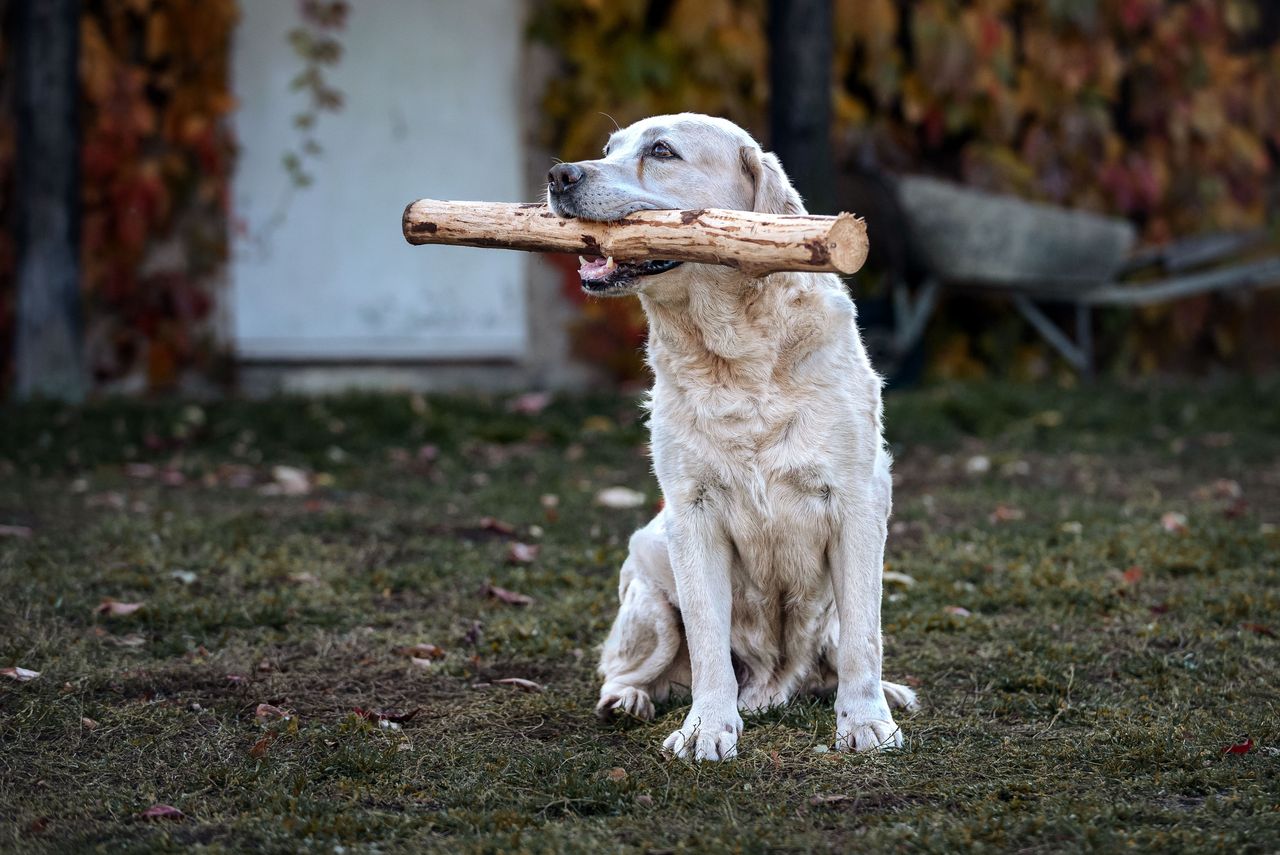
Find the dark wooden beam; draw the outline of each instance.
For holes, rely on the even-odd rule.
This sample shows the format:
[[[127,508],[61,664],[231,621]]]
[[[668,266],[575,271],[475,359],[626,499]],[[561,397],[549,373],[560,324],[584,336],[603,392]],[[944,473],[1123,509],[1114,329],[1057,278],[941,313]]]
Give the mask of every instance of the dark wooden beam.
[[[25,0],[14,11],[17,146],[15,196],[17,259],[16,277],[15,392],[21,398],[40,397],[80,400],[86,387],[82,342],[79,243],[80,200],[78,80],[79,0]]]
[[[831,0],[770,0],[769,21],[771,100],[770,105],[771,144],[811,213],[832,214],[836,205],[831,141],[833,30]]]

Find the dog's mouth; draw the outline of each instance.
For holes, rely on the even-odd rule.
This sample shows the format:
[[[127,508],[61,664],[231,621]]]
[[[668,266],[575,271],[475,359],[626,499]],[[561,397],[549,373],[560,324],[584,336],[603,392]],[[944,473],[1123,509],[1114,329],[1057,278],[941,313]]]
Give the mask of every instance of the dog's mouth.
[[[579,256],[580,266],[578,271],[584,290],[598,294],[622,289],[632,284],[639,278],[661,274],[680,266],[683,262],[668,260],[654,260],[638,262],[619,262],[610,257],[589,257]]]

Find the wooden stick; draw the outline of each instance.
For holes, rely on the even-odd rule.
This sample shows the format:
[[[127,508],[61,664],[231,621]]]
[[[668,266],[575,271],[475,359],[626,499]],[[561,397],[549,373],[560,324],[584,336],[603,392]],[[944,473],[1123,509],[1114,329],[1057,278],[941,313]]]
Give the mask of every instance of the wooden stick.
[[[864,221],[845,212],[837,216],[777,215],[718,209],[640,211],[614,222],[598,222],[560,217],[541,204],[526,204],[421,200],[409,204],[403,215],[403,234],[410,244],[445,244],[613,257],[622,261],[657,259],[716,264],[736,268],[757,276],[779,271],[856,272],[864,262],[869,251]]]

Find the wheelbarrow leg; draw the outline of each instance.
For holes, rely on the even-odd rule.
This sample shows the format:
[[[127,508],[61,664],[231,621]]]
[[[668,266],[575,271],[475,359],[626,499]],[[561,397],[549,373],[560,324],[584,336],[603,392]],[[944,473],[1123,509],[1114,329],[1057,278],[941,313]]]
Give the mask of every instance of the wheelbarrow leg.
[[[1078,336],[1084,335],[1079,342],[1073,342],[1029,297],[1020,294],[1013,297],[1014,304],[1019,312],[1062,357],[1086,378],[1091,376],[1092,368],[1091,337],[1087,333],[1089,321],[1087,310],[1083,313],[1077,308],[1076,319]]]
[[[1094,361],[1092,331],[1092,318],[1090,306],[1082,302],[1077,302],[1075,306],[1076,318],[1076,346],[1079,352],[1081,359],[1080,371],[1083,378],[1087,380],[1093,379],[1095,370]]]
[[[929,319],[935,308],[939,289],[939,282],[930,276],[924,283],[914,301],[910,298],[905,283],[897,282],[893,292],[894,300],[895,350],[900,357],[904,357],[912,351],[922,338]]]

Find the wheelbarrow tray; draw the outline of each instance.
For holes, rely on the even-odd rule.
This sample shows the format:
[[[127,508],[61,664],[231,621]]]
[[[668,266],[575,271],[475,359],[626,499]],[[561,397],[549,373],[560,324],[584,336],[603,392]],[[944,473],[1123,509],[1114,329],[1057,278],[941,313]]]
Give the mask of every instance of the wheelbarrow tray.
[[[989,193],[922,176],[899,177],[896,189],[908,228],[911,247],[923,256],[929,269],[942,273],[948,281],[995,288],[1025,289],[1028,285],[1053,290],[1091,289],[1114,280],[1125,265],[1137,239],[1133,225],[1124,220]]]

